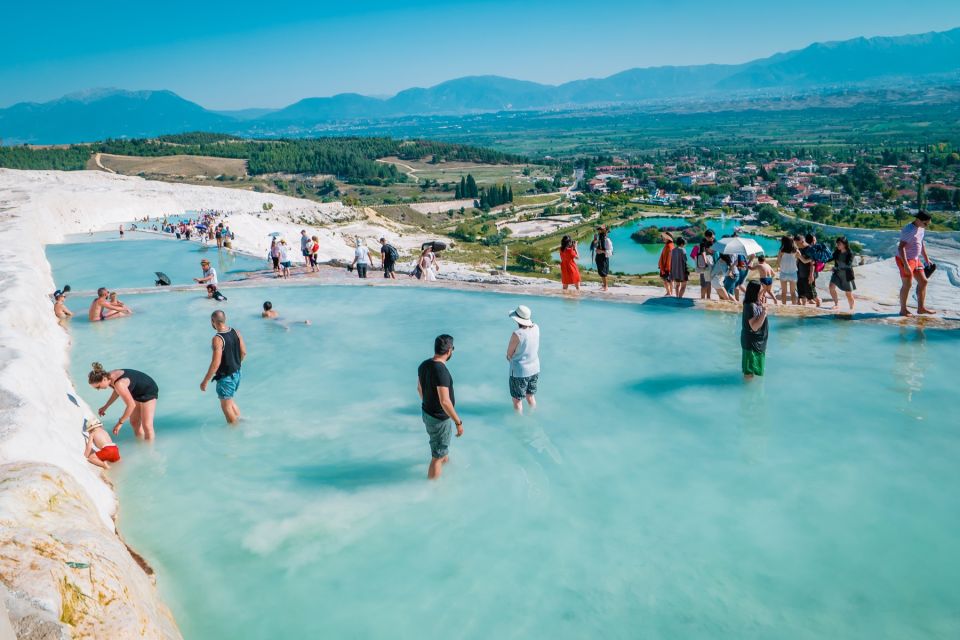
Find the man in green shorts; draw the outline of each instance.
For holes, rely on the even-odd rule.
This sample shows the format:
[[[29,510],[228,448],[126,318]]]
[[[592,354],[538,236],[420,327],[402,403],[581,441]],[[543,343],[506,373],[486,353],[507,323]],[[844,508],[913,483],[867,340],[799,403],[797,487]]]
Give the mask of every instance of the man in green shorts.
[[[764,375],[765,355],[768,333],[768,320],[766,307],[760,303],[761,284],[757,281],[751,281],[747,286],[743,304],[741,337],[742,357],[742,369],[745,380]]]
[[[428,479],[436,479],[441,475],[443,465],[449,461],[448,453],[452,429],[456,426],[457,438],[463,435],[462,422],[455,409],[455,398],[452,378],[446,366],[454,351],[453,336],[442,334],[435,339],[434,356],[422,362],[418,369],[418,393],[422,401],[422,418],[429,438],[431,450],[431,461],[428,468]]]

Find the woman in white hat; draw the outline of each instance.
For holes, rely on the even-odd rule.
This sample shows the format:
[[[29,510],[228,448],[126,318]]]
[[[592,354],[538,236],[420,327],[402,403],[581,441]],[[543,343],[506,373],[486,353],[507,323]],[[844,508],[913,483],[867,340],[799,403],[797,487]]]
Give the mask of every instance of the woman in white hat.
[[[508,316],[517,323],[518,328],[512,333],[505,356],[510,364],[509,387],[514,409],[521,414],[523,410],[522,402],[524,397],[532,410],[536,408],[535,398],[540,370],[539,351],[540,332],[538,327],[532,320],[531,309],[521,304]]]

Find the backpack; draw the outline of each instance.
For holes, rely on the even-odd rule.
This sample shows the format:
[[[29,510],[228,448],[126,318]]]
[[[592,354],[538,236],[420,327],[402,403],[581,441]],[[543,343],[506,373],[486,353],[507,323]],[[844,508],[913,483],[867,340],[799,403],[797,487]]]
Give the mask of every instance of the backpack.
[[[399,254],[396,248],[389,244],[384,245],[384,251],[388,259],[392,262],[396,262],[399,258]]]
[[[700,245],[698,244],[693,247],[693,248],[690,255],[692,259],[696,260],[700,254]]]
[[[825,264],[833,259],[832,253],[829,250],[823,243],[817,243],[810,247],[810,251],[808,253],[809,257],[815,261],[815,268],[817,274],[821,272],[825,269]]]

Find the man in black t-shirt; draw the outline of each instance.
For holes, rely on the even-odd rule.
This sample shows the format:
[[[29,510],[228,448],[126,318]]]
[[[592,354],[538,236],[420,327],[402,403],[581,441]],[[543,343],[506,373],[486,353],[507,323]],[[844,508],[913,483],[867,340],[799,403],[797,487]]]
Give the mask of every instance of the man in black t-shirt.
[[[446,366],[454,351],[453,336],[444,334],[436,337],[434,347],[435,355],[421,363],[418,368],[418,393],[422,402],[422,418],[429,438],[431,450],[431,461],[428,468],[428,479],[435,479],[440,476],[443,464],[449,461],[448,451],[452,429],[456,426],[457,438],[463,435],[462,423],[455,409],[455,397],[452,378]]]

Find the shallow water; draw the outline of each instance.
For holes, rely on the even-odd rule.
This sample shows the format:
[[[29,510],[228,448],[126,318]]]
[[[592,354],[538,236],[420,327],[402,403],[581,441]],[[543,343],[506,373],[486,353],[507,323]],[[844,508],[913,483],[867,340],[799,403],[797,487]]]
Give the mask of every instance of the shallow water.
[[[131,232],[121,242],[116,232],[103,232],[92,237],[80,235],[67,238],[76,242],[69,244],[47,245],[46,252],[58,288],[68,283],[76,291],[94,290],[102,286],[112,289],[147,287],[154,286],[157,271],[167,273],[174,285],[192,283],[193,279],[202,275],[199,263],[201,259],[208,259],[217,271],[220,280],[234,280],[248,272],[266,268],[266,261],[226,251],[218,251],[215,245],[206,247],[194,242],[180,241],[151,234]]]
[[[211,302],[189,292],[136,296],[137,317],[105,323],[73,323],[72,373],[90,406],[99,407],[107,397],[82,383],[91,361],[142,369],[157,378],[161,391],[155,445],[135,444],[127,426],[119,441],[124,459],[111,473],[121,496],[123,534],[158,568],[160,587],[187,638],[343,637],[574,638],[889,638],[956,637],[960,624],[958,509],[960,430],[953,411],[958,335],[820,320],[772,322],[766,379],[746,386],[739,378],[738,316],[681,309],[661,301],[639,306],[408,288],[289,287],[235,290],[225,307],[250,348],[237,401],[245,415],[240,428],[225,427],[212,389],[203,395],[197,388],[209,358]],[[450,365],[467,434],[452,443],[450,464],[439,483],[424,480],[430,448],[419,417],[415,372],[440,331],[455,335],[457,348]],[[543,332],[540,410],[526,418],[512,415],[503,352],[512,327],[505,314],[520,301],[531,306]],[[282,321],[263,321],[257,312],[266,297],[280,310]]]
[[[638,274],[656,272],[662,244],[640,244],[631,239],[631,234],[641,228],[650,226],[665,227],[681,227],[687,225],[687,219],[674,217],[647,217],[628,224],[612,228],[609,234],[614,246],[614,256],[611,262],[611,272]],[[722,221],[718,218],[709,218],[706,222],[707,227],[714,230],[718,237],[732,234],[735,228],[741,225],[740,220],[728,220]],[[741,235],[755,239],[768,254],[775,256],[779,249],[779,241],[767,237],[750,234]],[[579,264],[585,267],[592,267],[590,252],[590,238],[578,244]],[[688,246],[688,255],[693,246]],[[559,259],[559,254],[555,254],[555,259]]]

